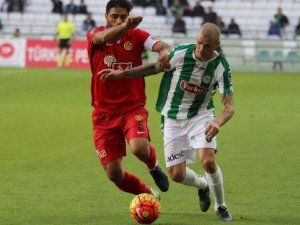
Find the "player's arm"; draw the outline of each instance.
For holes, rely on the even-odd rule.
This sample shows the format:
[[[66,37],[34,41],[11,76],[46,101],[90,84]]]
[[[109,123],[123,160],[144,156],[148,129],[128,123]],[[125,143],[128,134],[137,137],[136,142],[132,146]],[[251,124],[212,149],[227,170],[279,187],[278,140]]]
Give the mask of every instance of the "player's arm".
[[[108,69],[104,69],[97,73],[97,75],[100,75],[102,80],[117,79],[127,78],[138,77],[144,77],[154,75],[159,73],[163,71],[164,70],[162,66],[161,68],[161,65],[156,63],[150,63],[152,64],[147,64],[136,67],[126,70],[121,71],[119,70]]]
[[[166,43],[160,41],[153,47],[152,51],[155,52],[159,53],[159,55],[157,61],[158,64],[162,66],[161,67],[165,68],[169,68],[170,66],[169,59],[169,55],[172,48],[171,46]]]
[[[122,35],[126,33],[129,30],[138,26],[142,20],[144,18],[140,16],[128,16],[125,21],[125,22],[119,25],[111,27],[107,29],[100,31],[96,32],[93,38],[93,44],[99,45],[110,41],[116,41],[120,39]]]
[[[209,142],[214,136],[216,136],[219,131],[220,127],[227,123],[232,117],[234,114],[233,94],[234,93],[227,94],[225,93],[221,95],[221,99],[223,108],[221,113],[210,123],[208,125],[205,132],[206,138]]]

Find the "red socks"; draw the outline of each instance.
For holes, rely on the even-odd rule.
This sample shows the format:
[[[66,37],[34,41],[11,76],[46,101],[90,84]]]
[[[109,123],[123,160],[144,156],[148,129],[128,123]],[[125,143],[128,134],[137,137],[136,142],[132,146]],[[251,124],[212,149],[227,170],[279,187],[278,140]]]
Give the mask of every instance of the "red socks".
[[[139,179],[139,178],[132,174],[125,172],[124,178],[123,179],[121,183],[115,185],[119,188],[119,189],[125,192],[131,193],[135,195],[142,193],[147,193],[151,194],[152,193],[150,188]]]
[[[155,167],[157,159],[155,149],[151,144],[149,146],[150,154],[149,158],[143,162],[147,165],[147,166],[149,170],[153,169]]]

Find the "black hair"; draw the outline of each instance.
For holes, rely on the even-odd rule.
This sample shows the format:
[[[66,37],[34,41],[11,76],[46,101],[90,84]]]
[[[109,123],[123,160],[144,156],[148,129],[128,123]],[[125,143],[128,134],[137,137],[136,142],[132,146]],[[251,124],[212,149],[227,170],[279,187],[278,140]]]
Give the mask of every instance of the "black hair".
[[[111,8],[117,7],[120,8],[124,8],[128,11],[128,15],[129,14],[133,7],[132,3],[128,0],[111,0],[107,3],[106,8],[106,14],[108,14]]]

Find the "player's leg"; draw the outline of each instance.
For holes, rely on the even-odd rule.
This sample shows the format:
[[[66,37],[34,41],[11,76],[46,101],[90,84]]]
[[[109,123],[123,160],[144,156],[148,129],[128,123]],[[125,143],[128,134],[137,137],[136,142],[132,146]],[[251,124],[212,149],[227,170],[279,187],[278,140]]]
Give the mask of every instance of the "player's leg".
[[[137,177],[136,176],[125,171],[125,170],[122,165],[121,160],[122,159],[117,159],[103,166],[106,172],[107,177],[113,182],[114,182],[117,187],[122,191],[134,194],[147,193],[152,194],[152,190]]]
[[[123,135],[121,129],[122,118],[108,113],[98,112],[94,110],[93,113],[93,127],[94,141],[98,156],[102,165],[106,172],[107,177],[121,190],[130,193],[135,194],[146,193],[153,194],[152,190],[137,177],[136,176],[125,171],[122,165],[121,161],[124,156],[126,156],[126,151],[125,140]]]
[[[143,108],[141,108],[125,116],[125,121],[124,132],[132,153],[139,159],[145,163],[150,173],[159,189],[164,192],[168,190],[169,184],[168,178],[162,169],[158,162],[155,149],[149,142],[149,133],[147,123],[147,111]]]
[[[70,63],[70,59],[69,50],[71,46],[71,41],[69,38],[66,42],[66,50],[65,59],[64,61],[65,67],[69,67]]]
[[[200,160],[203,168],[204,168],[208,185],[211,192],[215,200],[215,210],[217,213],[219,219],[223,221],[231,221],[232,219],[231,215],[230,214],[227,209],[225,201],[224,192],[223,178],[221,169],[220,168],[216,163],[215,158],[215,149],[211,148],[201,148],[199,152]]]
[[[62,52],[63,54],[63,41],[61,38],[59,41],[59,49],[57,59],[57,67],[61,68],[62,67],[63,59]]]
[[[185,166],[189,162],[194,162],[196,158],[196,150],[193,150],[190,145],[189,134],[190,129],[188,125],[189,125],[189,121],[182,121],[166,118],[163,125],[164,139],[164,150],[166,165],[168,169],[168,173],[170,178],[174,181],[189,186],[197,187],[198,195],[200,191],[207,189],[207,182],[204,176],[199,175],[193,170]],[[205,198],[202,197],[200,200],[200,206],[202,211],[206,212],[210,206],[210,200],[209,195],[206,194]]]
[[[193,170],[187,167],[185,162],[184,162],[168,167],[168,172],[169,176],[172,180],[176,182],[181,183],[188,186],[193,186],[199,189],[202,189],[207,187],[207,183],[205,178],[203,176],[199,175]]]

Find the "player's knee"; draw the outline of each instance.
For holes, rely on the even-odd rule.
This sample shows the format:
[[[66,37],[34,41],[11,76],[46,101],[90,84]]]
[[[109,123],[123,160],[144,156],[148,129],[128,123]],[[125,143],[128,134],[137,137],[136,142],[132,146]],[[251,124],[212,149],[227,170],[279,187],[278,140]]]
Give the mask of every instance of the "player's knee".
[[[131,147],[131,149],[132,153],[136,156],[141,159],[147,159],[149,156],[149,150],[148,152],[149,145],[146,143],[138,143]]]
[[[170,168],[168,170],[168,174],[171,179],[176,182],[181,183],[184,179],[184,175],[185,177],[184,173],[181,172],[181,171]]]
[[[123,174],[121,172],[117,171],[107,171],[106,174],[109,180],[110,180],[116,184],[120,183],[123,179]]]
[[[206,159],[202,159],[201,162],[202,166],[206,172],[207,172],[211,174],[215,173],[217,169],[217,166],[214,159],[212,158],[208,158]]]

